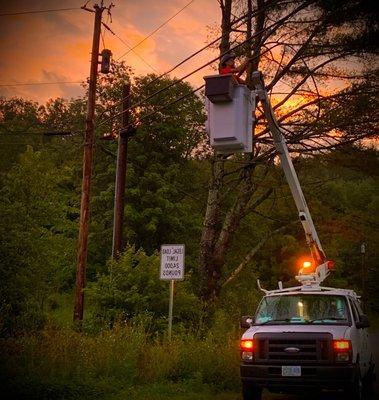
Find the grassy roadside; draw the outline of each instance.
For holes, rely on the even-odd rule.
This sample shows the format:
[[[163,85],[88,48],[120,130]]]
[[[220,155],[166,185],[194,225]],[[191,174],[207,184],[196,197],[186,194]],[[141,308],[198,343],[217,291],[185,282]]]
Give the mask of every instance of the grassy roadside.
[[[236,337],[227,332],[223,333],[211,330],[201,337],[190,333],[183,333],[169,342],[163,338],[154,338],[141,326],[118,325],[111,329],[92,335],[66,328],[48,327],[39,332],[1,340],[0,371],[0,388],[3,398],[20,400],[47,399],[61,400],[80,399],[138,400],[147,399],[207,399],[218,398],[227,400],[238,398],[240,388],[239,375],[239,357]]]
[[[195,383],[192,381],[185,381],[178,383],[167,382],[153,383],[151,385],[133,386],[122,389],[118,383],[117,388],[113,387],[106,388],[107,384],[102,388],[78,386],[69,388],[56,385],[57,386],[48,385],[38,388],[34,387],[32,391],[30,386],[26,387],[8,388],[6,392],[2,391],[2,398],[6,400],[56,400],[61,399],[90,400],[166,400],[170,399],[175,400],[209,400],[213,399],[224,400],[242,400],[240,392],[230,391],[225,391],[221,392],[216,389],[203,384]]]
[[[126,399],[131,400],[165,400],[169,399],[176,400],[209,400],[213,399],[224,400],[241,400],[242,398],[239,392],[226,391],[222,392],[218,391],[214,388],[201,384],[192,381],[175,383],[163,383],[129,389],[125,391],[120,392],[114,396],[110,397],[109,400],[122,400]]]

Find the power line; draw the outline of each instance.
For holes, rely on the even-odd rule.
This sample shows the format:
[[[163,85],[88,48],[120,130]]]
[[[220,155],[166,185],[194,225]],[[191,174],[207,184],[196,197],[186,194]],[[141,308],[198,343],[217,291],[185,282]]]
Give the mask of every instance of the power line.
[[[122,58],[130,52],[132,51],[155,33],[175,17],[186,8],[193,2],[196,0],[192,0],[187,4],[175,14],[163,23],[157,28],[128,51],[118,58],[117,61],[121,58]],[[269,2],[263,7],[256,11],[251,14],[251,18],[260,13],[264,11],[268,8],[272,6],[271,5],[276,3],[276,0],[272,0],[274,1]],[[239,18],[230,24],[232,25],[242,20],[247,17],[250,13],[246,13],[246,14]],[[219,38],[209,44],[204,48],[206,48],[218,41],[222,36],[219,37]]]
[[[6,136],[23,135],[30,136],[35,135],[40,136],[44,135],[44,132],[37,132],[19,131],[9,131],[5,132],[0,132],[0,137]]]
[[[146,101],[167,90],[179,83],[183,81],[190,76],[198,72],[211,64],[216,61],[219,60],[220,56],[217,57],[208,62],[189,73],[184,76],[152,94],[152,95],[145,97],[145,98],[129,107],[128,109],[115,114],[115,115],[108,118],[100,122],[97,126],[98,127],[115,118],[121,115],[125,112],[130,110],[130,109],[138,107],[142,105]],[[257,32],[251,37],[240,43],[232,48],[228,51],[221,55],[221,56],[242,46],[253,39],[264,31],[272,27],[281,23],[281,20],[267,28],[263,28],[261,31]],[[260,53],[257,57],[271,50],[272,48]]]
[[[76,130],[70,131],[72,130],[56,131],[51,130],[39,131],[28,131],[24,130],[26,131],[0,131],[0,137],[8,136],[12,137],[13,136],[17,136],[17,135],[33,137],[33,135],[35,139],[35,136],[46,137],[58,136],[71,137],[76,135],[81,134],[85,131],[83,130]]]
[[[209,47],[213,45],[223,37],[220,36],[200,49],[196,51],[186,58],[164,73],[158,76],[147,84],[146,88],[170,73]],[[277,4],[273,1],[266,4],[266,5],[258,10],[256,10],[252,13],[247,13],[232,22],[231,25],[232,26],[240,22],[240,24],[234,27],[234,29],[238,28],[245,23],[244,19],[249,16],[252,18],[269,8],[273,4]],[[113,109],[122,103],[124,99],[122,99],[117,102],[108,108],[109,110]],[[104,110],[99,117],[101,117],[107,110]],[[269,28],[279,23],[277,22],[268,27]],[[250,39],[252,40],[256,35]],[[265,31],[263,29],[261,32]]]
[[[125,56],[135,49],[137,47],[140,45],[153,35],[164,26],[174,18],[186,8],[196,0],[192,0],[188,3],[178,11],[175,14],[165,21],[153,31],[129,50],[118,58],[117,61]]]
[[[50,9],[45,10],[25,11],[21,12],[5,13],[0,13],[0,17],[9,16],[25,15],[30,14],[46,13],[51,12],[70,11],[75,10],[79,10],[81,9],[77,7],[75,8],[70,8]]]
[[[205,86],[204,84],[199,87],[193,90],[169,103],[163,106],[156,110],[151,113],[141,117],[138,122],[140,122],[143,120],[151,118],[151,117],[165,109],[181,101],[204,88]]]
[[[112,34],[117,38],[126,46],[143,62],[156,73],[157,73],[157,70],[142,57],[132,49],[132,47],[118,35],[106,24],[104,23],[101,24]]]
[[[66,84],[81,84],[84,82],[82,81],[63,81],[59,82],[36,82],[20,83],[16,83],[0,84],[0,87],[19,86],[26,86],[43,85],[47,85]]]
[[[165,76],[169,74],[182,65],[209,47],[218,42],[221,38],[221,36],[219,36],[211,42],[205,45],[205,46],[198,50],[193,53],[183,60],[181,61],[169,70],[158,76],[148,83],[145,88],[149,87],[150,86],[154,83],[158,81]],[[113,109],[122,103],[124,99],[122,99],[117,102],[108,108],[108,110]],[[232,26],[237,23],[243,20],[249,14],[245,14],[245,15],[232,22]],[[243,21],[243,22],[235,27],[236,28],[237,28],[245,23],[245,21]],[[258,11],[260,12],[253,13],[252,17],[253,16],[257,14],[262,11]],[[106,110],[105,111],[104,110],[100,116],[100,117],[104,114]]]
[[[213,63],[221,57],[231,51],[235,50],[240,47],[256,38],[257,36],[266,31],[266,37],[268,37],[273,33],[277,26],[279,26],[290,17],[298,12],[304,5],[300,5],[288,14],[277,21],[273,23],[269,26],[264,28],[257,32],[249,38],[238,44],[232,48],[191,72],[179,79],[170,84],[131,106],[127,109],[116,114],[102,121],[98,125],[98,127],[111,120],[119,116],[133,108],[141,106],[145,101],[150,99],[155,96],[169,89],[175,85],[181,82],[185,79]],[[255,58],[259,57],[264,54],[272,50],[275,46],[271,47],[273,48],[269,48],[263,52],[260,52]],[[251,14],[251,18],[258,13],[256,12],[253,14]]]
[[[204,84],[199,87],[182,96],[167,104],[163,106],[149,114],[142,117],[140,120],[141,121],[149,118],[165,109],[173,105],[195,93],[199,91],[205,87],[205,85]],[[265,53],[270,51],[273,48],[271,48],[259,54],[261,55],[265,54]]]

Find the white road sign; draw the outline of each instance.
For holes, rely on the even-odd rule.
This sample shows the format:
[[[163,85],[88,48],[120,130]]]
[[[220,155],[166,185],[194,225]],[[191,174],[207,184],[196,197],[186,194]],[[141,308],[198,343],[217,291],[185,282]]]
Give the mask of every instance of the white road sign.
[[[185,246],[182,244],[168,244],[161,246],[160,258],[161,262],[160,267],[160,280],[184,280],[184,270],[185,250]]]

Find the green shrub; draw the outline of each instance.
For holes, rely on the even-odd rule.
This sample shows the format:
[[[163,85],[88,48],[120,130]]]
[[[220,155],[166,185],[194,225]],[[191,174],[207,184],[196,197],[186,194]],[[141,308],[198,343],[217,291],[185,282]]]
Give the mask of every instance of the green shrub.
[[[94,325],[100,327],[111,327],[118,321],[125,321],[129,322],[142,317],[148,320],[149,332],[161,332],[166,329],[169,297],[169,283],[159,279],[159,272],[160,260],[158,255],[154,254],[148,257],[143,250],[136,251],[132,247],[122,254],[118,261],[110,260],[107,265],[107,272],[98,276],[97,281],[89,285],[86,291],[93,310],[92,316]],[[201,303],[194,294],[189,291],[185,282],[181,282],[176,285],[175,296],[175,321],[190,325],[199,320],[201,313]],[[147,325],[147,320],[143,321],[145,328]]]

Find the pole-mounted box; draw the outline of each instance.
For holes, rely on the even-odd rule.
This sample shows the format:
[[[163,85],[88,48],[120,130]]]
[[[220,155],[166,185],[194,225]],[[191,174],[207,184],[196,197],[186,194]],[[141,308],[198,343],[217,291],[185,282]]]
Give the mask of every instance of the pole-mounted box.
[[[111,60],[112,53],[111,50],[107,49],[103,49],[101,53],[101,63],[100,61],[101,67],[100,72],[106,74],[110,72]]]
[[[255,96],[252,97],[251,92],[246,85],[237,84],[234,80],[232,73],[225,75],[214,75],[204,77],[205,83],[206,107],[208,116],[207,125],[207,131],[210,137],[210,145],[219,153],[228,154],[240,152],[252,152],[253,106],[255,110]]]

